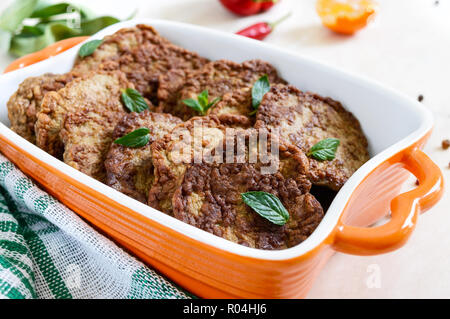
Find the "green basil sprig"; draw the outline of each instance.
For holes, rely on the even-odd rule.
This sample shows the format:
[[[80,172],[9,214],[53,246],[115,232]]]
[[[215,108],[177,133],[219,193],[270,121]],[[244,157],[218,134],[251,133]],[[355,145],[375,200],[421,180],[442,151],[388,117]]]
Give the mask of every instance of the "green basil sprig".
[[[314,145],[310,150],[307,155],[311,156],[320,161],[331,160],[335,159],[335,154],[339,145],[340,145],[340,140],[335,138],[329,138],[322,140]]]
[[[91,40],[91,41],[84,43],[81,47],[79,51],[79,56],[83,58],[84,57],[91,55],[101,44],[104,41],[102,40]]]
[[[5,53],[9,51],[12,55],[21,56],[38,51],[57,41],[78,36],[86,36],[91,35],[108,26],[121,21],[111,16],[94,17],[90,10],[66,2],[48,5],[45,1],[31,0],[15,0],[11,5],[4,10],[0,16],[0,51]],[[79,26],[73,26],[73,21],[80,21]]]
[[[183,100],[182,102],[186,105],[190,107],[198,112],[202,115],[205,115],[208,109],[212,107],[215,104],[222,98],[218,97],[216,98],[211,102],[209,102],[209,95],[208,90],[204,90],[197,96],[197,100],[191,98]]]
[[[267,75],[264,75],[258,79],[254,84],[252,88],[252,106],[254,110],[252,111],[250,115],[251,115],[255,114],[264,96],[270,89],[270,85],[269,80]]]
[[[241,196],[245,204],[251,207],[254,211],[274,224],[282,226],[288,221],[290,217],[288,212],[279,199],[274,195],[266,192],[258,191],[252,191],[250,192],[242,193]]]
[[[136,90],[131,88],[126,88],[128,89],[122,90],[122,96],[121,94],[122,101],[126,107],[127,107],[130,112],[135,112],[139,113],[147,109],[149,109],[149,107],[147,103],[141,94]]]
[[[119,144],[127,147],[134,148],[138,148],[147,145],[150,139],[150,135],[149,134],[150,132],[148,128],[142,127],[144,128],[139,128],[129,133],[124,136],[119,138],[114,141],[115,144]]]

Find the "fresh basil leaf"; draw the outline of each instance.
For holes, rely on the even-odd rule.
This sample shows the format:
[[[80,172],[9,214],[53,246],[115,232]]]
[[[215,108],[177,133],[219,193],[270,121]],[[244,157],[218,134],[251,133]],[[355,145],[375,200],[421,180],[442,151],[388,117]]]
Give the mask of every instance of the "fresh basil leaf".
[[[38,51],[57,41],[79,35],[77,31],[69,27],[63,23],[55,22],[47,24],[43,24],[33,27],[25,29],[27,33],[21,33],[12,37],[11,44],[10,53],[16,56],[21,56]],[[37,35],[38,31],[37,29],[44,30],[41,35]],[[31,31],[32,29],[36,35],[33,35]]]
[[[322,140],[314,145],[310,150],[307,155],[312,156],[319,161],[332,160],[335,158],[335,154],[339,145],[340,145],[340,140],[335,138],[329,138]]]
[[[128,88],[122,91],[122,100],[124,104],[129,110],[131,112],[135,112],[139,113],[149,108],[149,107],[147,103],[140,93],[134,89],[130,88]]]
[[[288,212],[279,199],[274,195],[266,192],[258,191],[252,191],[250,192],[242,193],[241,196],[245,204],[249,206],[257,213],[261,216],[267,219],[274,224],[282,226],[288,221],[290,217]]]
[[[6,8],[0,16],[0,29],[11,32],[15,32],[20,26],[24,19],[28,18],[32,13],[37,3],[37,0],[15,0],[10,6]]]
[[[143,127],[135,130],[129,133],[124,136],[119,138],[114,141],[115,144],[119,144],[127,147],[134,148],[138,148],[147,145],[150,139],[150,135],[149,134],[150,132],[148,128]]]
[[[267,75],[264,75],[258,79],[254,84],[252,88],[252,105],[253,109],[257,110],[264,96],[270,89],[270,85],[269,80]]]
[[[91,55],[103,41],[104,40],[92,40],[82,45],[79,51],[79,56],[83,58],[84,57]]]
[[[219,101],[221,100],[221,97],[218,97],[216,98],[204,108],[204,113],[207,113],[205,112]]]
[[[30,18],[48,18],[52,16],[69,13],[68,10],[69,7],[73,7],[71,4],[67,3],[59,3],[57,4],[51,5],[39,8],[34,10],[35,11],[31,14]]]
[[[192,108],[198,112],[202,114],[203,112],[203,108],[198,101],[191,98],[181,101],[184,103],[184,104]]]
[[[81,30],[81,35],[91,35],[113,24],[120,22],[120,20],[114,17],[108,16],[103,16],[90,20],[86,21],[82,21],[80,26]]]

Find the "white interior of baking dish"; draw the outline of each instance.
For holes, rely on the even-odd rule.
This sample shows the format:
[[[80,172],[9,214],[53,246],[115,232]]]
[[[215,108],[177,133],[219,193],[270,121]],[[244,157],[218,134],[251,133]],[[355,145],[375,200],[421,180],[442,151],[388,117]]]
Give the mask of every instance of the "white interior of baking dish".
[[[332,231],[352,192],[365,176],[386,159],[420,139],[431,129],[433,123],[432,114],[418,102],[370,80],[344,72],[340,70],[290,52],[276,48],[261,42],[230,34],[190,25],[168,21],[147,19],[126,21],[106,28],[91,38],[101,38],[124,27],[129,27],[141,23],[152,25],[164,36],[175,43],[210,59],[228,59],[238,62],[250,59],[260,59],[268,61],[276,67],[283,78],[300,89],[315,92],[323,96],[328,96],[339,101],[358,118],[369,141],[369,150],[372,158],[352,176],[336,196],[325,217],[314,233],[304,242],[292,248],[280,251],[267,251],[244,247],[213,235],[177,220],[151,208],[81,173],[46,153],[9,130],[6,103],[9,98],[25,78],[42,74],[47,72],[62,73],[70,70],[80,45],[52,58],[20,70],[0,76],[0,133],[15,143],[21,148],[56,168],[139,213],[174,229],[191,237],[236,254],[276,260],[295,257],[309,251],[322,241]]]

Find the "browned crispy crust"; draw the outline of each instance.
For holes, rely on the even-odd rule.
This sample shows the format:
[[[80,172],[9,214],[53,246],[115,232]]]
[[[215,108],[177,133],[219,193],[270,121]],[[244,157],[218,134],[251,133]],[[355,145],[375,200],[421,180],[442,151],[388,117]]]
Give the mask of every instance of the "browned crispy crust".
[[[158,80],[160,75],[167,73],[169,70],[176,69],[183,73],[192,70],[201,68],[208,60],[201,57],[197,54],[175,45],[166,39],[160,36],[154,28],[146,25],[138,25],[135,27],[122,29],[112,35],[106,37],[101,45],[95,50],[93,54],[84,58],[78,58],[73,69],[82,73],[87,71],[99,69],[112,70],[121,70],[134,85],[139,92],[152,101],[152,103],[156,103],[157,99]]]
[[[190,163],[194,158],[195,154],[201,154],[202,151],[211,150],[222,141],[226,128],[233,127],[239,129],[241,125],[239,117],[227,119],[226,123],[221,122],[216,116],[206,116],[204,117],[195,117],[188,121],[176,126],[173,131],[162,138],[154,142],[151,147],[153,162],[155,169],[155,181],[151,188],[149,193],[148,204],[153,207],[171,215],[172,213],[172,198],[175,190],[181,181],[180,179],[184,173],[186,163]],[[201,127],[202,132],[199,137],[194,142],[194,128]]]
[[[316,94],[301,91],[290,85],[276,85],[265,95],[258,110],[255,128],[265,128],[270,130],[279,129],[281,139],[298,147],[307,154],[311,147],[318,142],[326,138],[338,138],[341,144],[338,148],[335,159],[331,161],[320,161],[310,158],[310,166],[309,173],[311,180],[314,184],[327,186],[334,190],[339,190],[352,174],[369,159],[368,144],[357,119],[338,102],[328,98],[324,98]]]
[[[169,133],[178,124],[183,121],[169,114],[154,113],[148,110],[138,113],[130,113],[124,116],[114,129],[113,140],[123,136],[141,127],[147,127],[150,131],[150,140],[147,145],[139,148],[131,148],[112,143],[105,161],[105,166],[107,174],[106,179],[106,184],[121,192],[142,202],[146,203],[150,187],[154,180],[153,166],[151,150],[151,143]]]
[[[18,89],[10,98],[7,104],[8,111],[8,115],[11,125],[11,129],[29,141],[35,144],[36,140],[34,126],[37,119],[36,115],[40,110],[42,101],[46,93],[59,90],[76,77],[73,73],[61,74],[55,74],[47,73],[40,76],[27,78],[20,84]]]
[[[248,139],[246,145],[246,159],[244,163],[238,163],[236,155],[233,163],[204,163],[188,165],[183,177],[181,184],[177,189],[173,198],[173,208],[175,217],[185,222],[216,235],[245,246],[262,249],[282,249],[294,246],[306,239],[314,230],[322,219],[324,214],[321,205],[309,192],[311,184],[306,175],[308,167],[308,162],[304,154],[297,147],[280,145],[280,156],[274,156],[273,160],[278,162],[279,166],[273,173],[267,174],[262,173],[261,167],[267,165],[260,162],[250,163],[248,159]],[[243,202],[240,194],[249,191],[261,191],[270,193],[278,197],[290,214],[288,222],[282,226],[276,225],[259,215]],[[249,135],[248,131],[238,131],[237,135],[227,138],[233,140],[236,153],[236,136],[240,134]],[[226,149],[228,143],[224,141],[223,149]]]
[[[251,87],[260,77],[266,74],[268,75],[270,83],[285,83],[285,81],[279,77],[276,69],[270,63],[259,60],[251,60],[241,63],[237,63],[226,60],[218,60],[207,64],[199,71],[190,73],[178,94],[178,99],[176,105],[168,104],[162,104],[159,108],[162,112],[171,113],[185,120],[189,119],[197,113],[182,102],[182,100],[190,98],[197,99],[198,94],[205,90],[208,90],[210,101],[218,97],[222,97],[225,93],[247,87]]]

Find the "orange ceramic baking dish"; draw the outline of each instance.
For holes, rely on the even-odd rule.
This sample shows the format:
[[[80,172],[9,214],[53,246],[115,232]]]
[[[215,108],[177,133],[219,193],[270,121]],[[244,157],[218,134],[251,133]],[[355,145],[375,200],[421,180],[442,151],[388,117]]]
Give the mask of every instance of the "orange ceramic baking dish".
[[[238,61],[254,58],[266,60],[275,65],[283,77],[297,87],[339,100],[358,118],[369,141],[371,159],[354,174],[337,194],[320,225],[306,241],[289,249],[277,251],[267,251],[245,247],[220,238],[175,219],[132,199],[64,164],[12,132],[8,127],[6,104],[8,98],[25,78],[47,72],[66,72],[70,70],[80,45],[44,61],[0,76],[0,150],[22,170],[58,199],[137,256],[191,292],[201,297],[216,298],[297,298],[306,296],[318,273],[335,251],[359,255],[370,255],[388,252],[398,248],[404,244],[413,231],[419,214],[434,205],[441,197],[443,190],[443,179],[441,171],[421,150],[431,131],[433,124],[432,115],[420,103],[371,81],[250,39],[189,25],[159,20],[132,20],[109,27],[92,38],[100,38],[119,29],[141,23],[152,25],[164,36],[176,43],[211,59],[225,58]],[[417,177],[419,184],[415,189],[401,193],[402,186],[411,173]],[[391,219],[381,226],[367,227],[390,213]]]

